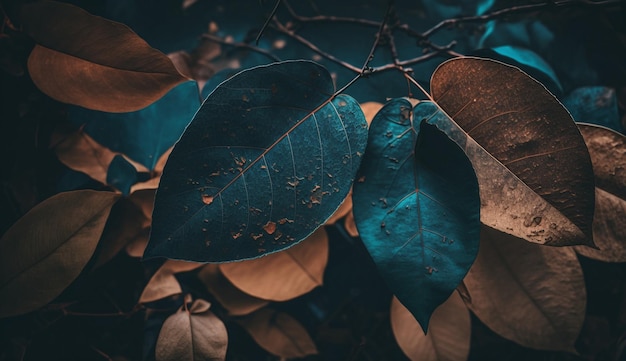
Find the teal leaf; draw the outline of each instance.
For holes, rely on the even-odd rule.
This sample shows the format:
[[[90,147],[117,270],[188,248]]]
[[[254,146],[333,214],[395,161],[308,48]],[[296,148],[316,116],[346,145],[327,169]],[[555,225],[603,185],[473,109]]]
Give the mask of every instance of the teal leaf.
[[[616,92],[614,88],[599,86],[591,86],[589,87],[583,87],[575,89],[571,92],[562,100],[563,104],[570,113],[576,122],[582,122],[595,124],[607,127],[618,132],[624,132],[618,109]]]
[[[391,290],[416,318],[425,331],[428,327],[428,322],[433,311],[448,298],[468,271],[478,252],[480,225],[480,203],[477,178],[469,160],[461,148],[427,120],[438,111],[434,104],[427,102],[420,103],[413,109],[408,99],[396,98],[386,104],[373,119],[367,148],[353,193],[353,210],[356,224],[363,241]]]
[[[483,49],[476,52],[476,55],[492,58],[517,67],[524,71],[539,81],[554,94],[558,95],[563,93],[563,88],[554,70],[543,58],[533,51],[523,47],[517,46],[505,45],[487,49]]]
[[[223,82],[208,97],[173,150],[165,167],[156,196],[151,237],[143,257],[164,257],[205,262],[222,262],[254,258],[290,247],[308,236],[333,214],[349,192],[367,142],[367,123],[358,103],[347,95],[334,96],[334,86],[330,75],[325,68],[311,61],[286,61],[245,70]]]
[[[177,141],[201,104],[197,87],[195,80],[179,84],[159,100],[147,107],[138,111],[123,113],[110,113],[91,110],[75,106],[70,107],[68,116],[71,122],[78,126],[84,126],[85,132],[97,141],[115,152],[119,152],[140,163],[152,170],[161,155]]]

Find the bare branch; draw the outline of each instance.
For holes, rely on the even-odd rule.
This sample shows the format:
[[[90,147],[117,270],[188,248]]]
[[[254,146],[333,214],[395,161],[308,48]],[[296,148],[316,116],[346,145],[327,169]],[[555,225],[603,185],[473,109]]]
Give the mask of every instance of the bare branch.
[[[484,22],[509,15],[532,12],[545,9],[550,10],[559,8],[580,7],[603,7],[620,6],[621,0],[590,1],[588,0],[563,0],[561,1],[547,1],[543,3],[515,6],[495,11],[479,16],[470,16],[443,20],[431,28],[421,34],[421,38],[426,39],[443,28],[463,23]]]
[[[270,22],[274,17],[282,1],[283,0],[277,0],[270,14],[267,18],[259,32],[255,40],[255,45],[257,45],[258,46],[260,39],[268,26]]]
[[[262,48],[251,45],[246,43],[238,42],[226,41],[225,39],[209,34],[203,34],[201,38],[223,45],[228,46],[239,49],[244,49],[253,51],[263,55],[267,57],[273,61],[280,61],[281,59],[269,51]]]

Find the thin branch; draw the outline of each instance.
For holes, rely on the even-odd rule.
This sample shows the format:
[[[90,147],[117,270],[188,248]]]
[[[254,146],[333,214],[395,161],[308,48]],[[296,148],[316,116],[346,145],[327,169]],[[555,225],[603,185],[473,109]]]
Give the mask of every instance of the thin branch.
[[[273,61],[280,61],[281,59],[267,50],[245,43],[241,42],[237,42],[227,41],[219,37],[209,34],[203,34],[201,38],[223,45],[232,47],[236,49],[244,49],[253,51],[263,55],[267,57]]]
[[[426,39],[443,28],[456,25],[461,23],[484,22],[508,15],[525,13],[539,10],[548,9],[565,8],[578,6],[585,7],[607,7],[620,5],[621,0],[590,1],[588,0],[564,0],[560,1],[548,1],[544,3],[515,6],[491,12],[483,15],[475,16],[462,17],[444,20],[422,33],[421,38]]]
[[[294,31],[288,29],[281,23],[277,21],[274,21],[273,28],[279,32],[288,36],[297,41],[311,50],[315,52],[319,55],[355,73],[359,74],[363,71],[361,69],[330,54],[325,52],[320,49],[315,45],[308,40],[295,33]]]
[[[268,26],[270,22],[274,17],[282,1],[283,0],[277,0],[270,14],[267,18],[259,32],[255,40],[255,45],[257,45],[258,46],[260,39]]]
[[[391,13],[394,8],[394,0],[389,0],[386,12],[383,21],[380,25],[374,42],[361,70],[361,75],[366,75],[367,73],[371,73],[371,69],[369,69],[369,63],[373,60],[374,54],[386,29],[386,25],[388,20]]]
[[[309,17],[302,16],[296,13],[287,0],[284,0],[283,3],[286,8],[293,19],[301,23],[329,22],[332,23],[345,23],[356,24],[368,27],[373,27],[377,28],[380,27],[381,23],[377,21],[373,21],[365,19],[346,17],[329,16],[321,15]]]

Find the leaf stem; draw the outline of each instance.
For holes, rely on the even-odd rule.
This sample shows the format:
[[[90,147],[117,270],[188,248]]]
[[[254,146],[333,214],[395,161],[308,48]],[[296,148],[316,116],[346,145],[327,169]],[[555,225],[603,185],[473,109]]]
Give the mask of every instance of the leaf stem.
[[[270,22],[274,17],[282,1],[283,0],[277,0],[270,14],[265,21],[257,36],[255,40],[255,45],[259,45],[260,38],[261,38],[264,32],[268,26]]]

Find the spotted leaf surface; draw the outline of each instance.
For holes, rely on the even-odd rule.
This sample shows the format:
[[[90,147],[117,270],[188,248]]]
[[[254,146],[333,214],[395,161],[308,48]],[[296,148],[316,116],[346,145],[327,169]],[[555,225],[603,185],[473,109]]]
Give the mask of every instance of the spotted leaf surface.
[[[334,213],[349,191],[367,142],[367,124],[358,103],[347,95],[334,96],[334,86],[329,73],[320,65],[307,61],[285,61],[243,71],[218,86],[204,103],[173,150],[165,167],[156,196],[151,238],[144,257],[164,257],[206,262],[221,262],[254,258],[290,247],[308,236]]]
[[[461,148],[434,126],[422,120],[429,109],[417,106],[413,115],[413,106],[407,99],[399,98],[388,102],[375,117],[370,128],[370,139],[353,193],[353,207],[354,217],[362,239],[384,278],[395,295],[411,312],[425,331],[432,312],[447,299],[468,271],[478,252],[480,224],[479,217],[480,204],[477,179],[471,164]]]

